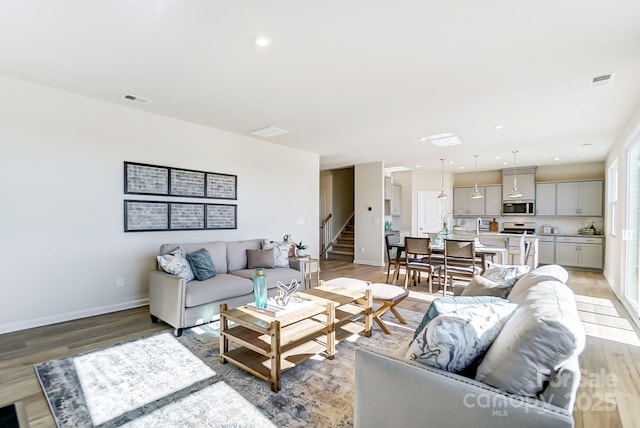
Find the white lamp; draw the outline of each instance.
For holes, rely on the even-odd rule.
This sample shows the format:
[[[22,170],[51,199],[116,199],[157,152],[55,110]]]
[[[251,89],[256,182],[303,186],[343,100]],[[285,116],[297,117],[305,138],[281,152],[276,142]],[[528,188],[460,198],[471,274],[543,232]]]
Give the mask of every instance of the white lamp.
[[[478,199],[483,198],[483,195],[479,192],[478,188],[477,175],[477,159],[480,155],[474,155],[475,161],[475,186],[474,191],[470,196],[471,199]]]
[[[514,156],[514,171],[513,188],[512,190],[508,195],[509,198],[518,198],[522,197],[522,194],[518,191],[517,186],[517,174],[516,159],[516,155],[518,152],[517,150],[513,150],[512,152]]]
[[[446,160],[445,158],[441,158],[442,167],[441,184],[441,192],[437,197],[438,199],[443,200],[448,199],[448,195],[444,192],[444,161]]]

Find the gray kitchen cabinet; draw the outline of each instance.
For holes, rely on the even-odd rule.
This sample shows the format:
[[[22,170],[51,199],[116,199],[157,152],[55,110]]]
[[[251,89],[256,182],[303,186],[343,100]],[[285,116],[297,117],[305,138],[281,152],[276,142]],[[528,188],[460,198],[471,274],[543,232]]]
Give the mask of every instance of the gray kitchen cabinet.
[[[530,173],[523,174],[515,174],[518,191],[523,195],[516,200],[534,200],[536,190],[535,175]],[[513,190],[514,175],[504,175],[503,178],[502,190],[503,194],[503,200],[509,200],[508,194]]]
[[[457,187],[453,189],[453,209],[454,207],[453,215],[458,217],[465,216],[474,216],[476,217],[485,215],[485,211],[484,204],[485,204],[484,197],[479,199],[471,199],[470,197],[474,191],[474,187]],[[479,188],[479,192],[484,195],[484,188]]]
[[[501,216],[502,206],[502,186],[498,185],[492,186],[484,186],[485,196],[485,216]]]
[[[541,264],[556,264],[555,251],[555,237],[540,236],[538,243],[538,262]]]
[[[562,216],[602,216],[603,190],[603,180],[591,180],[585,181],[561,182],[557,183],[556,205],[557,209],[557,215]]]
[[[535,205],[536,215],[545,216],[556,216],[556,182],[550,182],[548,183],[536,183],[536,207]]]
[[[577,267],[599,269],[603,269],[603,239],[600,237],[557,237],[555,247],[556,258],[555,262],[563,266],[570,267]]]
[[[397,185],[393,185],[392,195],[391,202],[391,216],[401,216],[401,186]]]

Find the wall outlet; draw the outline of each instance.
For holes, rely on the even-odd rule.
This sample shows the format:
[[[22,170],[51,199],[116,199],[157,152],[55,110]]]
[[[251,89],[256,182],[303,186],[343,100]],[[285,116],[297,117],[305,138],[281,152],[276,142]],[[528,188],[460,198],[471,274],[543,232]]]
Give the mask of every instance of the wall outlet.
[[[305,222],[304,218],[297,218],[297,224],[299,225],[303,225]]]
[[[116,287],[119,288],[124,287],[125,283],[125,281],[124,277],[117,277],[116,280]]]
[[[360,253],[363,254],[365,253],[365,249],[366,248],[362,247],[360,248],[359,249]]]

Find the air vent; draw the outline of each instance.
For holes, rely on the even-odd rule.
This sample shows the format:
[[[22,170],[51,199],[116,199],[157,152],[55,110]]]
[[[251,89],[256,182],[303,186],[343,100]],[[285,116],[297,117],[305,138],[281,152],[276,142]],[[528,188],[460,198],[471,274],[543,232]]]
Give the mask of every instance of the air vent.
[[[608,74],[597,76],[592,79],[591,85],[594,87],[607,85],[611,83],[614,75],[615,74],[612,73]]]
[[[288,131],[283,129],[271,126],[270,126],[268,127],[267,127],[250,131],[250,134],[261,137],[266,138],[268,138],[288,133]]]
[[[131,101],[135,101],[139,103],[145,103],[150,102],[150,100],[137,96],[130,94],[125,94],[123,98]]]

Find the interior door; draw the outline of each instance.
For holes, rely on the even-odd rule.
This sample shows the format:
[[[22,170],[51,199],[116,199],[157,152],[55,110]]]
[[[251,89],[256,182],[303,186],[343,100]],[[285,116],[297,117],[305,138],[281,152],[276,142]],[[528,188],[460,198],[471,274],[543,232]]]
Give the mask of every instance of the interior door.
[[[436,197],[441,193],[436,191],[418,191],[418,198],[417,231],[417,236],[426,236],[429,234],[435,234],[441,230],[443,226],[441,217],[444,210],[446,210],[448,206],[448,200],[441,200]]]
[[[625,286],[625,297],[640,315],[640,195],[640,141],[636,140],[636,142],[629,148],[627,160],[627,166],[628,182],[627,191],[628,209],[626,221],[626,228],[623,232],[623,240],[626,241]]]

